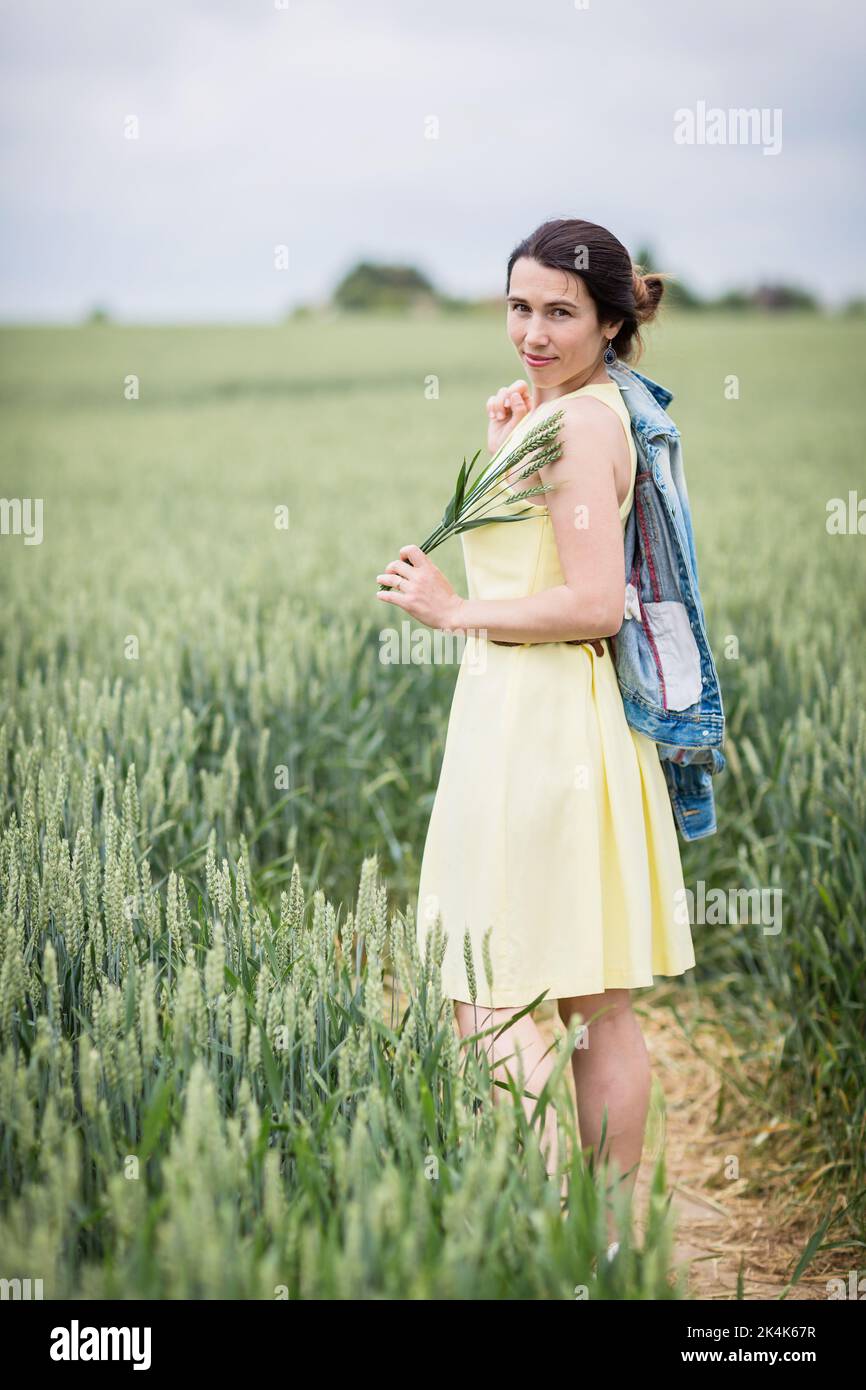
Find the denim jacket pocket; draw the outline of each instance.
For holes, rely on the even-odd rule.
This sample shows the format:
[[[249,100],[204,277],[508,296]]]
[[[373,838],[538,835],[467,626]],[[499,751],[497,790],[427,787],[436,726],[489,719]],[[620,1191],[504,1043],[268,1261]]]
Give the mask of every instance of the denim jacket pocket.
[[[685,710],[700,701],[703,689],[700,655],[685,604],[676,600],[643,602],[646,628],[657,655],[663,687],[665,708],[673,710]]]

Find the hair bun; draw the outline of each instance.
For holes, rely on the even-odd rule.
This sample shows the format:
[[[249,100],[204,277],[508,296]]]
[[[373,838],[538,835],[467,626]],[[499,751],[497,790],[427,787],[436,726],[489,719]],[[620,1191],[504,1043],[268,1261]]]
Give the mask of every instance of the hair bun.
[[[639,323],[647,322],[652,319],[655,315],[665,287],[663,274],[652,272],[643,275],[640,267],[632,264],[632,276],[636,313]]]

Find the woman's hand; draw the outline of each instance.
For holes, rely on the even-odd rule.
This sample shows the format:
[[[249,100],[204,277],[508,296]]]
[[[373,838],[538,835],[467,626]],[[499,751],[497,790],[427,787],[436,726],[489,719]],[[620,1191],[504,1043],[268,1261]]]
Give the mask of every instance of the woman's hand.
[[[403,608],[412,616],[431,627],[449,629],[455,626],[464,601],[456,592],[441,571],[417,545],[406,545],[400,549],[400,559],[389,562],[384,573],[377,576],[378,582],[388,584],[387,590],[377,591],[376,598]]]
[[[487,444],[489,452],[494,455],[515,427],[533,408],[530,390],[525,381],[517,380],[511,386],[502,388],[494,395],[488,398],[487,407],[489,422]]]

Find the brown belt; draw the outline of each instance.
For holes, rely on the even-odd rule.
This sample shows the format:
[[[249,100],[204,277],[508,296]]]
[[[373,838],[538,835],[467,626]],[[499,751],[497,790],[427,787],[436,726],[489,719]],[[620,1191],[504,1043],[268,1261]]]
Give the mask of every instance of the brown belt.
[[[605,649],[602,643],[601,639],[569,639],[565,644],[571,645],[576,644],[580,645],[584,644],[592,646],[597,656],[603,656]],[[537,645],[533,643],[529,644],[503,641],[496,639],[489,639],[497,645],[514,646]]]

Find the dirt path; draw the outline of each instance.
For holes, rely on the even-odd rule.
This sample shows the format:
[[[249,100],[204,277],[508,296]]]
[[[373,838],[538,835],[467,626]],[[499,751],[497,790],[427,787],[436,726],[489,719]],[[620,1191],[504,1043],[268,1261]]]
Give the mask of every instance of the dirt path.
[[[733,1118],[716,1123],[724,1077],[734,1077],[743,1070],[734,1043],[704,998],[693,1004],[685,993],[677,994],[677,1007],[686,1029],[660,999],[667,991],[637,994],[635,1003],[651,1060],[654,1079],[643,1159],[636,1189],[635,1218],[639,1234],[642,1230],[654,1162],[663,1147],[676,1227],[675,1264],[686,1271],[689,1296],[703,1300],[735,1300],[741,1261],[744,1300],[773,1300],[785,1290],[802,1251],[820,1222],[824,1207],[801,1203],[793,1192],[790,1172],[781,1158],[772,1158],[766,1132],[730,1094],[723,1108]],[[786,1302],[828,1298],[827,1280],[835,1276],[846,1281],[855,1262],[852,1252],[842,1251],[819,1255],[786,1297]],[[554,1003],[540,1008],[534,1015],[542,1032],[550,1039],[563,1028]],[[565,1073],[574,1099],[571,1069]]]
[[[654,1007],[651,992],[635,998],[653,1069],[653,1089],[642,1165],[636,1189],[636,1224],[641,1231],[655,1157],[664,1148],[667,1180],[676,1224],[675,1264],[686,1267],[690,1296],[705,1300],[736,1299],[740,1261],[743,1267],[743,1299],[776,1299],[786,1286],[803,1249],[822,1217],[818,1206],[805,1208],[790,1197],[790,1180],[781,1163],[774,1163],[759,1139],[760,1131],[744,1114],[738,1124],[715,1123],[723,1074],[735,1075],[738,1068],[729,1060],[732,1042],[720,1024],[693,1021],[686,998],[679,1009],[703,1056],[717,1059],[721,1072],[700,1057],[669,1007]],[[818,1257],[786,1297],[786,1301],[828,1298],[826,1279],[836,1275],[846,1279],[853,1256],[845,1251]],[[549,1016],[537,1020],[549,1037],[560,1021]],[[701,1001],[702,1020],[712,1011]]]

